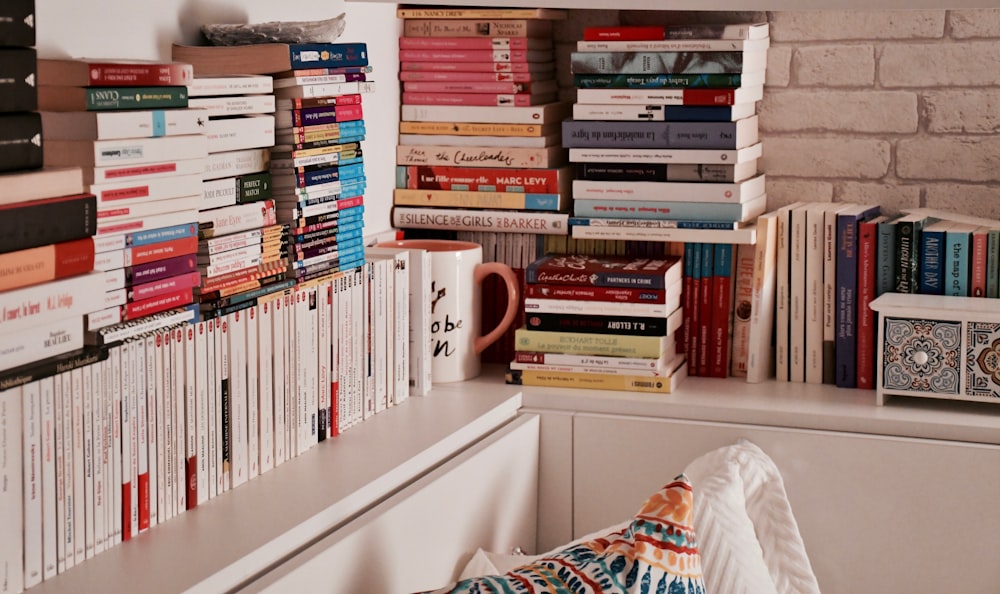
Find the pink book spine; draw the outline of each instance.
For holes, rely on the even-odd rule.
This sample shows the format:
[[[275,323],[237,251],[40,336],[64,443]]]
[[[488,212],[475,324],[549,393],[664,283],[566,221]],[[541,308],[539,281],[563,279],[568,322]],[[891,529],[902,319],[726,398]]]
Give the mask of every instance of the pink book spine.
[[[984,228],[979,228],[974,231],[972,235],[972,246],[971,253],[972,257],[970,281],[970,295],[974,297],[986,297],[986,289],[988,238],[988,231]]]
[[[523,72],[437,72],[405,71],[399,73],[399,79],[403,82],[508,82],[529,82],[543,77],[534,77],[531,73]]]
[[[439,61],[462,62],[528,62],[528,52],[524,50],[410,50],[400,49],[399,54],[400,61]]]
[[[504,62],[488,60],[470,61],[458,61],[405,59],[400,57],[400,72],[413,71],[458,72],[530,72],[529,62]]]
[[[402,97],[402,103],[413,105],[451,105],[474,106],[504,106],[527,107],[533,105],[532,96],[528,94],[501,94],[479,93],[425,93],[403,92]]]
[[[487,37],[405,37],[399,37],[399,49],[416,50],[526,50],[528,45],[528,38],[516,37],[491,38]]]
[[[485,82],[456,81],[452,82],[403,82],[404,92],[432,93],[483,93],[504,94],[531,93],[531,83],[505,82]]]

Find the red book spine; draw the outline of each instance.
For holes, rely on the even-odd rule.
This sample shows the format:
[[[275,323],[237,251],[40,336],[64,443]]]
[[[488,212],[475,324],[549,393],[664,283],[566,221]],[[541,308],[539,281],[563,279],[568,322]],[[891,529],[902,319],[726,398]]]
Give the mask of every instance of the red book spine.
[[[399,54],[400,61],[431,62],[435,61],[458,62],[529,62],[527,50],[410,50],[400,49]]]
[[[402,92],[402,103],[412,105],[450,105],[473,106],[504,106],[527,107],[534,105],[533,96],[529,94],[501,94],[479,93],[424,93]]]
[[[638,303],[665,303],[666,297],[666,290],[654,290],[619,288],[604,287],[566,286],[542,284],[527,284],[525,290],[525,297],[532,298],[567,299],[593,301],[600,301]],[[686,277],[685,282],[689,281]]]
[[[426,61],[400,60],[400,71],[423,71],[446,72],[531,72],[531,64],[527,62],[472,61]]]
[[[201,278],[200,272],[191,272],[165,279],[134,286],[128,292],[128,300],[132,302],[149,299],[170,293],[199,286]]]
[[[186,509],[191,510],[197,506],[198,491],[197,480],[197,455],[186,458],[185,470],[186,472]]]
[[[138,486],[139,524],[139,532],[143,531],[149,528],[150,520],[150,503],[149,480],[149,472],[138,475]]]
[[[610,26],[606,27],[585,27],[583,37],[584,41],[644,41],[661,40],[665,38],[665,29],[661,26]]]
[[[185,288],[153,298],[129,303],[123,306],[124,310],[123,320],[133,320],[138,318],[189,304],[193,301],[193,293],[191,288]]]
[[[493,51],[504,50],[528,50],[528,38],[524,37],[415,37],[403,36],[399,38],[399,50],[489,50]]]
[[[0,254],[0,290],[9,290],[85,273],[94,269],[95,254],[93,238],[82,239]]]
[[[988,232],[986,228],[977,228],[972,234],[970,286],[970,295],[974,297],[986,297],[987,270]]]
[[[699,308],[698,321],[697,367],[699,376],[707,376],[709,369],[709,356],[711,341],[710,337],[713,311],[712,305],[713,297],[713,265],[714,253],[713,244],[703,243],[701,249],[702,254],[701,269],[701,278],[698,295],[697,310]]]
[[[712,312],[709,336],[709,363],[706,376],[724,378],[728,376],[730,357],[730,328],[732,312],[733,290],[733,254],[734,250],[732,244],[715,244],[714,251],[712,291]]]
[[[446,81],[442,82],[430,81],[418,81],[414,82],[403,82],[403,92],[426,93],[485,93],[502,94],[531,93],[531,83],[505,82]]]
[[[92,63],[88,65],[89,81],[90,86],[187,86],[193,78],[193,66],[184,63],[162,64]]]
[[[130,540],[132,536],[131,523],[131,512],[132,508],[131,493],[131,482],[126,482],[121,484],[121,503],[122,507],[121,511],[122,523],[122,541]]]
[[[856,339],[856,387],[860,389],[874,389],[875,363],[875,314],[869,305],[875,297],[877,245],[877,222],[863,221],[858,225],[857,260],[858,274],[856,300],[858,313],[855,333]]]
[[[735,101],[735,89],[725,88],[720,89],[683,89],[683,105],[729,106],[733,105]]]
[[[531,73],[525,72],[435,72],[408,71],[399,73],[399,80],[405,82],[530,82],[543,77],[536,77]]]
[[[198,240],[195,236],[175,240],[133,247],[127,253],[125,266],[141,264],[194,253],[198,251]]]

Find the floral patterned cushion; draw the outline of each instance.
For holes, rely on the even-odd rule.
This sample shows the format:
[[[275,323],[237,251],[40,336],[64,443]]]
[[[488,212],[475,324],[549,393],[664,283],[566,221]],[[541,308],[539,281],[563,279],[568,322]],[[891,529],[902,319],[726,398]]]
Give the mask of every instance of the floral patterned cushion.
[[[579,593],[704,594],[705,590],[695,532],[691,524],[693,513],[693,496],[690,482],[682,475],[649,498],[634,517],[622,530],[576,544],[500,575],[469,578],[434,593],[503,593],[508,594],[549,593]]]

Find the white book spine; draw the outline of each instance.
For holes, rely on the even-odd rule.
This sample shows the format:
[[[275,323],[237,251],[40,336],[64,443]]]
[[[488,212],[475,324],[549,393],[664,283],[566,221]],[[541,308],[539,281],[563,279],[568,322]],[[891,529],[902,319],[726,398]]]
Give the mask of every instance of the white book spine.
[[[356,412],[355,419],[357,424],[364,421],[368,416],[366,384],[367,378],[365,365],[368,353],[367,340],[367,330],[363,313],[367,310],[368,305],[367,300],[368,277],[363,268],[355,268],[355,281],[353,301],[351,308],[351,320],[353,325],[354,349],[353,355],[357,364],[354,386],[356,402],[355,408]]]
[[[209,499],[215,498],[218,494],[218,461],[219,451],[217,439],[220,432],[217,406],[219,397],[217,376],[218,362],[216,355],[216,320],[210,319],[205,322],[206,334],[206,343],[207,423],[207,486]]]
[[[137,519],[136,534],[140,533],[148,529],[150,524],[149,515],[149,487],[148,406],[146,352],[147,342],[145,336],[140,336],[135,340],[136,400],[136,480],[136,515]]]
[[[274,373],[272,328],[274,313],[274,302],[272,298],[259,305],[260,315],[257,320],[258,324],[258,341],[256,345],[258,352],[259,369],[257,374],[259,402],[258,409],[260,418],[258,439],[260,452],[260,474],[262,474],[274,468]]]
[[[120,518],[122,525],[122,540],[130,540],[133,535],[132,512],[136,503],[132,496],[133,475],[132,477],[133,457],[132,419],[134,408],[134,388],[132,358],[133,342],[127,341],[120,346],[121,383],[120,395],[121,407],[121,480],[118,486],[121,492],[121,509]]]
[[[42,546],[43,580],[52,579],[57,573],[57,546],[56,485],[55,429],[56,415],[54,384],[53,377],[48,377],[39,381],[41,415],[40,436],[40,448],[42,495]]]
[[[168,330],[161,333],[162,339],[161,356],[162,363],[163,397],[162,410],[163,426],[162,453],[163,457],[160,492],[164,512],[161,522],[173,518],[177,512],[176,508],[174,469],[175,464],[174,445],[175,422],[173,413],[174,409],[175,378],[173,369],[175,360],[172,350],[173,332]]]
[[[0,333],[8,336],[42,323],[76,317],[99,309],[101,302],[100,295],[102,291],[103,275],[99,273],[89,273],[8,291],[0,292]]]
[[[40,388],[37,382],[31,382],[21,387],[22,395],[22,420],[21,435],[23,506],[23,582],[25,588],[33,587],[42,581],[42,485],[40,451],[41,445],[40,431],[41,433]]]
[[[268,148],[254,148],[243,150],[209,154],[207,158],[201,160],[203,167],[202,179],[208,180],[260,172],[268,170],[270,155]]]
[[[305,337],[305,356],[310,363],[306,366],[306,383],[304,393],[306,401],[306,436],[308,449],[318,444],[319,402],[318,372],[319,354],[318,330],[319,320],[319,299],[318,288],[314,285],[309,287],[306,298],[308,317],[307,333]]]
[[[286,390],[286,373],[285,364],[286,360],[285,345],[285,316],[287,307],[285,307],[285,295],[280,295],[274,302],[274,308],[271,321],[271,326],[273,369],[273,387],[274,445],[275,467],[286,461],[286,419],[285,412]]]
[[[65,407],[63,389],[63,373],[53,377],[53,396],[55,420],[53,429],[54,433],[56,488],[56,531],[57,535],[56,550],[57,573],[63,573],[67,568],[67,533],[68,527],[66,514],[67,510],[67,489],[65,437],[66,433],[65,422],[69,417]]]
[[[94,445],[93,419],[94,411],[94,396],[93,371],[90,365],[81,369],[83,381],[82,393],[83,397],[83,436],[85,521],[84,530],[85,558],[90,560],[96,553],[96,526],[95,522],[96,504],[95,500]]]
[[[310,314],[307,289],[299,288],[295,293],[295,325],[292,330],[296,363],[293,367],[296,376],[295,405],[296,422],[295,447],[292,451],[298,456],[305,452],[309,446],[309,418],[307,388],[308,367],[315,364],[315,359],[308,358],[308,339],[310,324]]]
[[[790,254],[790,268],[789,345],[788,349],[789,373],[789,381],[801,383],[805,381],[805,312],[806,290],[805,265],[807,242],[805,235],[807,227],[806,222],[807,204],[791,210],[789,246]]]
[[[197,413],[196,432],[197,430],[196,444],[197,504],[202,504],[208,501],[210,492],[208,479],[209,473],[208,431],[209,417],[209,388],[211,384],[208,377],[208,369],[210,358],[208,347],[208,338],[207,327],[211,322],[200,321],[194,326],[194,351],[196,403]]]
[[[318,317],[317,336],[317,354],[318,360],[317,367],[318,419],[320,436],[324,439],[328,438],[331,393],[330,384],[331,363],[330,358],[330,322],[331,318],[329,292],[331,284],[327,281],[320,284],[317,288],[317,313]]]
[[[410,299],[410,396],[422,396],[427,394],[431,387],[431,365],[432,359],[429,332],[431,316],[431,253],[425,250],[411,250]]]
[[[158,523],[157,496],[157,454],[158,448],[157,423],[160,413],[158,409],[159,389],[161,378],[156,371],[159,364],[159,351],[156,346],[156,332],[145,335],[145,352],[146,402],[145,406],[146,414],[145,434],[146,438],[146,477],[145,504],[147,508],[147,527],[155,527]]]
[[[155,508],[157,525],[167,520],[167,508],[165,500],[166,486],[166,465],[165,458],[166,444],[165,440],[166,432],[166,411],[165,407],[167,386],[167,381],[165,377],[165,354],[164,343],[168,332],[154,332],[155,347],[154,358],[155,370],[153,379],[156,387],[156,394],[153,417],[155,432],[155,476],[153,477],[155,485],[151,490],[151,499]]]
[[[197,481],[197,410],[195,352],[194,326],[188,325],[181,332],[185,364],[184,381],[184,397],[185,401],[184,412],[184,474],[185,502],[187,510],[196,507],[200,486]]]
[[[96,196],[98,210],[114,209],[118,207],[201,194],[201,186],[202,182],[200,173],[195,172],[190,174],[145,180],[130,180],[90,185],[88,191]]]
[[[248,370],[246,383],[247,401],[246,415],[247,419],[247,454],[248,480],[256,478],[260,472],[259,419],[259,391],[258,376],[260,367],[258,343],[258,326],[259,310],[257,306],[253,306],[244,311],[245,315],[245,350],[247,361],[246,369]],[[258,371],[250,374],[250,369]]]
[[[121,166],[117,165],[85,168],[84,173],[85,181],[88,185],[119,182],[126,179],[133,181],[147,180],[191,174],[201,174],[205,167],[204,158],[192,158],[190,159],[179,159],[133,165]]]
[[[300,291],[296,290],[290,294],[286,304],[288,308],[285,321],[286,349],[286,407],[286,434],[288,459],[298,456],[298,440],[300,429],[301,417],[299,409],[297,354],[298,345],[296,328],[298,295]]]
[[[174,377],[173,412],[174,434],[173,446],[174,460],[174,483],[175,513],[179,515],[187,510],[186,455],[186,437],[187,433],[185,412],[186,404],[186,360],[184,344],[185,338],[182,329],[174,329],[171,345],[174,361],[173,369]]]
[[[72,413],[73,487],[74,554],[75,564],[79,565],[86,560],[86,549],[85,532],[86,528],[85,467],[83,419],[83,371],[78,368],[69,372],[71,379],[72,401],[71,409]]]
[[[274,116],[269,114],[260,114],[251,116],[232,118],[217,118],[209,119],[206,126],[205,135],[207,142],[207,152],[216,153],[274,146]]]
[[[276,106],[275,97],[271,94],[258,94],[256,95],[246,95],[211,97],[196,97],[192,96],[189,100],[189,107],[195,107],[205,110],[210,117],[264,113],[274,113]]]
[[[401,251],[396,254],[393,287],[395,321],[393,331],[395,361],[394,376],[395,386],[393,392],[393,404],[401,404],[409,395],[409,382],[410,376],[409,367],[410,351],[409,328],[410,287],[409,283],[410,251]]]
[[[129,413],[128,431],[129,449],[128,463],[129,481],[129,498],[130,506],[128,516],[124,519],[129,522],[129,529],[132,537],[138,536],[139,527],[138,472],[138,400],[146,396],[138,389],[138,360],[139,344],[145,345],[137,340],[130,340],[128,352],[129,357],[128,364],[130,374],[128,388],[130,394],[128,403]]]
[[[371,331],[374,335],[374,340],[372,345],[375,362],[374,377],[374,385],[375,413],[383,412],[388,406],[389,396],[389,364],[392,354],[388,337],[392,322],[387,295],[388,275],[390,260],[383,258],[372,262],[375,266],[372,291],[373,301],[371,309],[374,313],[374,326]]]
[[[0,592],[14,594],[21,592],[24,587],[24,551],[23,530],[24,526],[23,505],[24,497],[22,467],[22,387],[15,387],[0,393],[0,523],[4,527],[0,532]]]
[[[229,316],[229,376],[231,390],[230,397],[230,452],[232,460],[231,484],[234,489],[246,482],[248,475],[247,457],[246,380],[246,352],[245,348],[246,334],[246,316],[237,311]]]
[[[334,414],[335,429],[338,435],[345,430],[347,425],[345,379],[347,375],[344,342],[345,333],[344,328],[345,296],[346,276],[341,276],[333,280],[333,323],[331,327],[331,336],[334,347],[332,354],[335,377],[334,384],[334,398],[336,410]]]
[[[83,344],[83,321],[80,316],[69,318],[50,321],[38,321],[31,327],[22,329],[13,335],[5,335],[4,343],[0,348],[0,371],[48,358],[81,348]]]
[[[637,200],[674,201],[716,203],[741,203],[765,193],[765,175],[761,174],[748,180],[732,183],[677,182],[644,182],[640,181],[626,182],[615,181],[611,182],[577,179],[572,181],[572,195],[574,199]]]
[[[790,250],[791,236],[790,209],[779,209],[777,225],[777,233],[776,256],[777,260],[776,271],[775,343],[775,357],[776,379],[779,382],[789,381],[789,331],[791,290],[790,281]]]
[[[93,437],[92,451],[94,484],[93,491],[93,505],[89,508],[93,512],[94,528],[94,552],[96,556],[108,549],[107,534],[106,476],[108,465],[108,448],[106,415],[107,407],[105,393],[106,386],[105,377],[105,366],[99,361],[91,366],[91,385]]]
[[[115,412],[113,408],[115,404],[113,392],[113,374],[110,351],[108,357],[100,362],[103,387],[104,425],[103,429],[104,449],[102,460],[104,466],[103,491],[105,550],[111,549],[115,545],[114,524],[114,494],[118,488],[114,483],[117,477],[114,467],[115,458],[114,454]]]
[[[806,243],[805,264],[805,284],[806,288],[805,307],[805,351],[804,358],[806,383],[820,384],[823,380],[823,311],[824,289],[825,205],[815,204],[810,206],[807,212],[805,239]]]

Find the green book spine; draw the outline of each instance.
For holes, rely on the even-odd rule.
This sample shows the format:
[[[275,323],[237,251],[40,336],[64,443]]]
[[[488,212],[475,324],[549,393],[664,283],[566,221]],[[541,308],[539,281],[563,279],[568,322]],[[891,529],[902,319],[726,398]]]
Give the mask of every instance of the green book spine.
[[[179,108],[188,106],[188,92],[185,86],[156,86],[154,87],[90,87],[85,89],[86,110],[91,111],[141,109]]]

